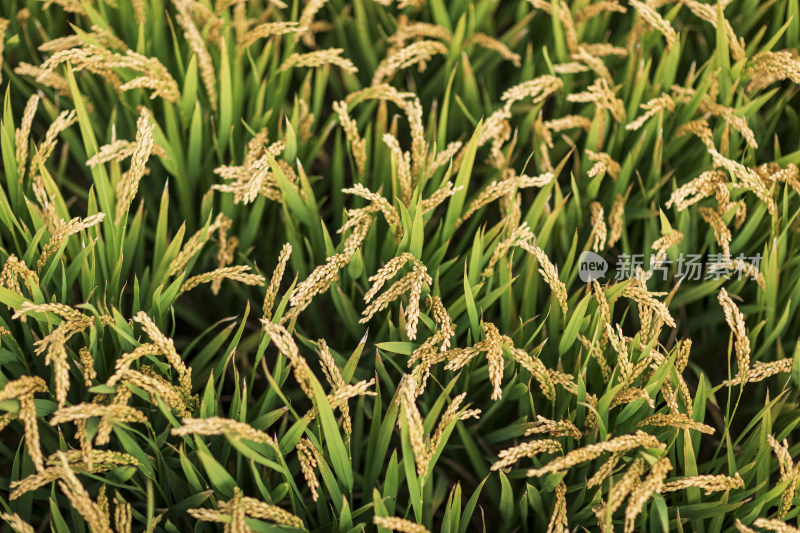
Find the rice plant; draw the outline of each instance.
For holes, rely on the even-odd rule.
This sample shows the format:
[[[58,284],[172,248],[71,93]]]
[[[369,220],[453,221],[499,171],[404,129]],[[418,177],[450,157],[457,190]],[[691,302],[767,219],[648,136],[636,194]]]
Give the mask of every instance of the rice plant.
[[[4,0],[0,6],[0,160],[0,515],[8,532],[332,531],[346,532],[591,531],[798,531],[800,466],[800,256],[800,99],[800,2],[796,0],[507,0]]]

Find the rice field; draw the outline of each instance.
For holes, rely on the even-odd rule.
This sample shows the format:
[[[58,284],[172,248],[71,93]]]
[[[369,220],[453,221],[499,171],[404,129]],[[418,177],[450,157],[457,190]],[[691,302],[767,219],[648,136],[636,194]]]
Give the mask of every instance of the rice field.
[[[363,531],[420,533],[620,531],[797,532],[800,512],[800,170],[800,2],[796,0],[207,0],[3,0],[0,17],[0,529],[25,533]]]

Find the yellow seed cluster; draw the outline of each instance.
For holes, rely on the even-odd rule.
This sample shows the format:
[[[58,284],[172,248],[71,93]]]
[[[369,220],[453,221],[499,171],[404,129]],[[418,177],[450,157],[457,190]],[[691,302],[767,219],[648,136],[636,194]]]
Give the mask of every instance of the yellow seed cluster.
[[[204,283],[212,283],[226,279],[253,286],[263,286],[266,281],[263,275],[250,273],[251,268],[248,266],[234,266],[232,267],[224,267],[192,277],[185,281],[181,287],[180,292],[186,292]]]
[[[59,451],[57,453],[60,463],[58,466],[59,470],[59,479],[58,484],[64,494],[68,499],[75,510],[82,516],[89,526],[92,533],[112,533],[107,513],[104,512],[99,502],[95,502],[91,499],[87,490],[79,480],[70,466],[65,454]]]
[[[366,167],[367,160],[366,141],[359,134],[355,120],[349,116],[347,108],[347,103],[343,101],[338,101],[333,103],[332,108],[339,116],[339,122],[345,133],[347,140],[350,144],[351,151],[353,155],[359,174],[364,174]]]
[[[285,141],[278,141],[267,146],[268,140],[266,129],[256,135],[248,144],[243,165],[224,165],[215,169],[214,173],[219,175],[229,183],[212,185],[212,189],[234,194],[234,203],[250,204],[260,195],[274,201],[283,202],[283,195],[275,173],[282,172],[292,188],[297,190],[295,173],[284,161],[274,159],[282,153],[285,147]]]
[[[171,429],[171,434],[178,436],[193,434],[208,436],[219,435],[226,435],[268,445],[274,448],[278,447],[277,442],[271,437],[265,433],[254,428],[248,424],[230,419],[218,417],[211,417],[207,418],[184,418],[180,427]]]
[[[411,520],[393,516],[388,517],[376,516],[373,519],[373,523],[378,526],[403,533],[429,533],[429,530],[423,526],[411,521]]]
[[[554,76],[544,75],[511,87],[502,94],[500,100],[505,102],[503,110],[508,114],[513,103],[529,98],[531,98],[531,102],[535,104],[543,101],[548,97],[564,87],[563,80]]]
[[[507,60],[512,62],[513,65],[518,68],[521,66],[521,58],[519,54],[515,53],[505,44],[501,41],[484,33],[476,32],[470,36],[469,42],[498,53],[502,57]]]
[[[735,304],[728,295],[726,290],[723,287],[718,294],[718,300],[723,309],[726,321],[734,334],[735,340],[735,352],[740,380],[746,383],[750,367],[750,342],[744,322],[744,315],[740,312]]]
[[[360,246],[373,222],[373,218],[368,210],[353,214],[349,221],[352,231],[345,241],[342,252],[326,258],[325,264],[316,267],[308,277],[296,286],[289,300],[292,307],[285,318],[289,320],[296,318],[311,302],[314,297],[327,291],[338,277],[338,272],[350,263]]]
[[[369,304],[363,313],[363,317],[359,322],[366,323],[378,312],[383,310],[392,302],[396,300],[404,293],[409,292],[409,300],[404,313],[406,321],[406,334],[410,340],[414,340],[416,336],[420,310],[419,304],[423,288],[430,288],[433,281],[427,271],[427,267],[407,252],[390,261],[375,274],[368,279],[374,284],[364,296],[364,301]],[[412,262],[412,271],[395,282],[376,299],[376,296],[386,282],[394,277],[407,262]]]
[[[591,231],[592,249],[596,252],[600,252],[605,247],[608,233],[607,232],[607,227],[604,218],[604,214],[602,206],[599,202],[593,202],[590,205],[591,221],[592,233]]]
[[[795,83],[800,83],[800,59],[795,51],[789,50],[774,51],[766,50],[753,56],[748,62],[747,75],[750,79],[747,87],[747,91],[759,91],[780,80],[789,79]]]
[[[265,318],[271,318],[275,300],[278,293],[285,269],[287,263],[292,251],[292,246],[287,242],[282,248],[279,257],[277,266],[274,271],[269,284],[267,290],[262,307],[262,311]]]
[[[373,86],[379,85],[389,80],[399,71],[418,64],[423,71],[425,63],[431,59],[436,55],[446,55],[449,49],[440,42],[432,40],[421,40],[408,45],[385,57],[378,66],[373,74],[372,83]]]
[[[664,93],[659,97],[653,98],[646,103],[639,106],[647,112],[625,126],[627,130],[638,130],[651,118],[662,111],[674,111],[675,107],[675,103],[669,95]]]
[[[269,521],[278,524],[298,528],[305,527],[301,518],[279,507],[266,503],[255,498],[244,496],[240,488],[235,487],[233,499],[218,502],[219,511],[199,508],[188,509],[187,513],[195,518],[204,521],[225,523],[231,526],[231,531],[248,531],[245,521],[246,517]],[[233,529],[233,524],[237,524],[238,529]]]
[[[407,428],[409,440],[413,451],[418,476],[426,476],[429,471],[431,460],[442,445],[445,430],[458,419],[476,417],[480,414],[480,410],[465,410],[459,415],[459,409],[466,396],[466,392],[456,396],[442,415],[432,436],[428,436],[425,431],[422,417],[416,403],[416,389],[414,378],[407,373],[402,378],[398,386],[397,396],[401,409],[401,416],[398,420],[398,424],[401,428],[404,421]]]
[[[664,19],[652,6],[645,2],[641,2],[636,0],[629,0],[630,5],[635,8],[642,20],[646,22],[650,26],[661,33],[664,37],[667,43],[668,47],[672,47],[676,42],[678,37],[675,31],[672,27],[669,22]]]
[[[695,430],[707,434],[712,434],[716,431],[711,427],[705,424],[695,421],[685,414],[677,413],[659,414],[652,415],[642,420],[638,424],[639,427],[650,426],[668,426],[678,428]]]
[[[559,421],[550,420],[540,415],[537,415],[537,421],[534,426],[526,430],[525,435],[528,436],[534,434],[547,433],[555,437],[569,436],[575,439],[580,439],[583,433],[569,420],[557,420]]]
[[[12,253],[6,260],[0,273],[0,287],[6,288],[20,295],[23,295],[22,288],[20,281],[22,282],[30,293],[35,286],[39,286],[39,277],[35,272],[28,268],[24,261],[19,259]]]
[[[2,68],[4,47],[5,45],[5,33],[10,23],[11,22],[7,19],[0,17],[0,68]],[[2,74],[0,74],[0,81],[2,81]]]
[[[29,99],[24,109],[20,125],[15,131],[15,148],[16,146],[15,156],[18,176],[20,181],[24,178],[26,169],[31,132],[31,127],[33,119],[35,115],[40,98],[39,94],[34,94]]]
[[[632,533],[635,529],[635,522],[636,518],[641,512],[645,504],[650,498],[652,494],[661,492],[664,484],[664,480],[673,467],[670,461],[667,457],[663,457],[652,466],[648,474],[637,488],[630,494],[628,504],[625,511],[625,533]]]
[[[244,34],[242,39],[239,44],[243,48],[249,47],[261,39],[293,33],[303,32],[305,28],[298,22],[266,22],[258,25],[249,30]]]
[[[67,222],[63,223],[56,227],[54,233],[50,235],[50,239],[41,251],[37,264],[37,271],[42,272],[49,259],[65,242],[70,236],[97,225],[101,223],[105,217],[105,213],[98,213],[85,218],[76,217]]]
[[[301,439],[296,446],[297,453],[303,475],[311,492],[313,501],[318,501],[318,492],[319,482],[313,469],[317,466],[316,453],[316,449],[308,439]]]
[[[738,472],[732,477],[721,475],[711,475],[689,476],[676,481],[665,483],[660,493],[672,492],[685,489],[691,487],[696,487],[704,490],[706,495],[716,492],[731,490],[744,487],[744,482]]]
[[[540,248],[528,243],[523,243],[519,246],[535,257],[540,266],[539,271],[542,275],[545,281],[550,287],[560,305],[562,312],[566,316],[568,311],[566,286],[559,278],[557,269],[551,262],[544,251]]]
[[[615,437],[610,440],[588,445],[571,451],[564,456],[556,459],[540,468],[528,469],[527,477],[540,477],[547,474],[561,471],[596,458],[605,452],[621,452],[641,447],[648,448],[664,448],[663,444],[654,437],[642,431],[638,431],[633,434]]]
[[[536,187],[540,188],[545,186],[552,182],[554,178],[554,174],[548,172],[536,177],[531,177],[524,175],[513,175],[501,181],[494,181],[481,192],[470,204],[459,220],[457,221],[456,226],[463,224],[470,216],[483,207],[492,202],[518,190],[531,187]]]
[[[305,53],[293,53],[280,67],[283,71],[299,67],[320,67],[326,65],[334,65],[351,74],[355,74],[358,70],[351,60],[341,57],[343,49],[337,48]]]
[[[91,44],[55,52],[40,66],[41,72],[36,81],[43,81],[57,66],[66,62],[70,62],[76,71],[85,70],[102,77],[117,90],[121,92],[138,88],[145,88],[153,91],[151,98],[160,97],[170,102],[175,102],[180,98],[180,93],[177,83],[169,73],[167,69],[158,59],[147,57],[127,49],[124,54],[114,52],[99,45]],[[139,76],[123,84],[114,69],[126,69],[139,73]]]
[[[137,192],[140,181],[145,172],[145,165],[153,149],[153,131],[156,125],[148,123],[148,114],[144,111],[140,114],[137,125],[136,143],[131,158],[131,166],[123,181],[119,184],[115,217],[117,224],[126,215]]]
[[[567,517],[567,501],[566,499],[567,487],[563,480],[556,486],[555,493],[555,504],[547,530],[547,533],[566,533],[569,531]]]

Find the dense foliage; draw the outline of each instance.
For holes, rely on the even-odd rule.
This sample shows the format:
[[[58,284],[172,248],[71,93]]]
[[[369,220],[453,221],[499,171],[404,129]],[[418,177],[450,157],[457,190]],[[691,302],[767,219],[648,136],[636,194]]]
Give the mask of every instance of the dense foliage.
[[[602,0],[353,0],[4,0],[0,7],[3,94],[0,151],[0,514],[17,531],[363,531],[561,531],[590,530],[793,531],[798,517],[800,333],[800,120],[798,116],[800,17],[798,1]],[[586,250],[611,266],[603,277],[586,282]]]

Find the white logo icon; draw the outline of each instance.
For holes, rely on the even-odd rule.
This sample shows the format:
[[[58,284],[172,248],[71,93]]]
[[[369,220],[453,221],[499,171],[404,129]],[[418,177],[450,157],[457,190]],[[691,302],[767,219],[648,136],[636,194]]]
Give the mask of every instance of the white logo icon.
[[[608,264],[606,260],[596,253],[586,250],[579,257],[579,276],[582,281],[587,283],[602,278],[606,273],[608,269]]]

